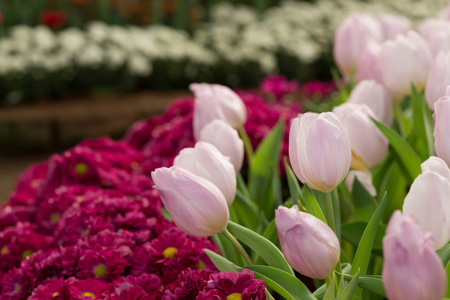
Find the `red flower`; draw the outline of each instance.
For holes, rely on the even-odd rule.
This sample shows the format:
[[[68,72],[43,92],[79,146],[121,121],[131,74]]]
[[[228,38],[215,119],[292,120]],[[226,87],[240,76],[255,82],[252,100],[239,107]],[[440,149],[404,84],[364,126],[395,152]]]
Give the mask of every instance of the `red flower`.
[[[53,29],[58,28],[65,24],[67,19],[67,15],[65,11],[51,10],[44,10],[41,14],[41,23]]]

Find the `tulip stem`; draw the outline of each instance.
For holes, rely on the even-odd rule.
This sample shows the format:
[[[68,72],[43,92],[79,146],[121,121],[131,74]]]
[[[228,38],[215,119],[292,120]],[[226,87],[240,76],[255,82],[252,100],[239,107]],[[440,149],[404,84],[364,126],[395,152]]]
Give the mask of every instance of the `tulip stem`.
[[[329,193],[326,193],[327,213],[327,219],[329,227],[335,232],[336,232],[334,216],[333,207],[332,195],[330,191]]]
[[[239,254],[243,257],[246,264],[248,265],[252,265],[253,263],[249,255],[248,254],[242,246],[237,240],[228,230],[229,229],[224,229],[226,230],[222,232],[226,238],[230,241],[238,255],[239,257]]]
[[[238,131],[244,144],[245,149],[249,163],[250,163],[254,155],[254,154],[251,142],[249,137],[246,131],[243,126],[239,126],[241,127],[238,127]]]

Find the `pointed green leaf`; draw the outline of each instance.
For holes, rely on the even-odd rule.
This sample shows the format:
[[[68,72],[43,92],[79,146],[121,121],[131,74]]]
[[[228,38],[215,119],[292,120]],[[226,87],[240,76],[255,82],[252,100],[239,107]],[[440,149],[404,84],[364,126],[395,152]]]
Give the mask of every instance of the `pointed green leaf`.
[[[334,297],[336,282],[336,278],[334,273],[332,273],[332,278],[330,282],[324,295],[323,300],[334,300],[335,297]]]
[[[263,221],[257,207],[254,202],[253,202],[245,196],[245,194],[238,190],[236,190],[236,195],[235,199],[230,208],[234,208],[237,215],[241,223],[252,230],[256,230],[260,222]]]
[[[305,184],[303,188],[304,194],[304,199],[305,205],[307,212],[313,215],[324,222],[324,223],[328,224],[325,217],[323,212],[316,198],[310,188]]]
[[[242,269],[233,263],[222,256],[214,252],[207,249],[204,249],[204,251],[219,270],[221,272],[234,271],[238,272]]]
[[[382,296],[386,299],[386,295],[383,283],[381,276],[377,275],[367,275],[365,276],[359,276],[358,283],[358,287],[363,288],[363,289],[376,294]],[[351,280],[355,276],[344,274],[344,278],[347,280]]]
[[[247,228],[235,223],[230,221],[228,225],[228,229],[232,235],[245,244],[261,256],[269,266],[275,267],[285,271],[293,275],[294,274],[292,269],[285,259],[281,251],[270,241],[262,236],[251,230]]]
[[[358,285],[359,279],[359,272],[354,275],[354,276],[347,286],[344,289],[342,293],[338,296],[337,300],[350,300],[352,299]],[[340,277],[343,278],[343,277],[344,276]]]
[[[446,295],[445,295],[448,299],[450,296],[450,264],[449,262],[446,266],[445,270],[447,279],[447,288]]]
[[[386,205],[386,200],[387,196],[385,195],[365,229],[358,247],[353,261],[351,270],[350,274],[355,274],[359,271],[360,275],[365,275],[368,267],[373,246],[379,224],[382,218],[384,209]]]
[[[272,219],[275,207],[275,203],[273,183],[274,175],[278,170],[278,165],[280,160],[281,146],[281,142],[284,135],[284,119],[281,119],[259,145],[250,164],[249,192],[252,200],[260,204],[260,208],[265,214],[268,219]]]
[[[265,281],[265,285],[273,290],[279,294],[285,299],[296,300],[317,300],[305,285],[298,279],[294,276],[282,270],[268,266],[252,265],[245,267],[255,272],[255,277],[256,277]]]
[[[412,85],[412,96],[414,119],[414,126],[415,132],[421,142],[425,143],[425,148],[426,152],[421,155],[426,158],[434,154],[434,146],[433,131],[434,123],[431,117],[431,112],[423,94],[417,91],[414,85]]]
[[[293,201],[296,205],[298,200],[299,201],[301,197],[302,192],[296,176],[295,175],[293,171],[289,165],[287,157],[284,157],[284,164],[286,172],[286,176],[291,197]],[[304,205],[304,204],[305,203],[301,204]]]
[[[421,161],[417,154],[405,140],[396,132],[382,123],[377,121],[373,119],[373,120],[376,125],[387,138],[389,140],[391,147],[395,153],[397,158],[399,162],[404,168],[406,170],[409,181],[411,182],[422,172],[420,167]]]
[[[444,267],[445,266],[449,263],[450,259],[450,244],[447,244],[442,247],[442,248],[437,251],[437,253],[441,259],[443,263]]]
[[[222,234],[218,234],[211,237],[218,248],[221,255],[235,264],[239,264],[239,259],[233,246],[227,238]]]

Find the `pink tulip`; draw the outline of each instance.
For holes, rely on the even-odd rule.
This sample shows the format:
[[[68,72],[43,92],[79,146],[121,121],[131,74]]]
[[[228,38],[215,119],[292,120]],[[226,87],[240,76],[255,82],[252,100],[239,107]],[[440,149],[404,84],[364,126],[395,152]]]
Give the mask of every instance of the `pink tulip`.
[[[321,114],[307,113],[298,118],[292,119],[289,136],[289,156],[292,167],[295,173],[301,182],[308,184],[309,187],[324,192],[329,192],[342,182],[349,170],[351,159],[351,153],[350,142],[343,126],[335,114],[329,112]]]
[[[436,57],[440,51],[446,52],[450,51],[450,26],[449,26],[444,29],[439,30],[433,33],[428,40],[429,47],[433,57]]]
[[[448,4],[447,5],[447,6],[438,13],[438,17],[444,19],[450,20],[450,3]]]
[[[442,159],[450,166],[450,109],[450,96],[442,96],[438,101],[434,103],[435,112],[433,116],[435,120],[435,127],[434,131],[435,147],[437,156]]]
[[[393,40],[386,41],[382,44],[382,48],[380,56],[380,67],[384,85],[391,95],[395,102],[400,102],[404,96],[409,95],[411,91],[411,83],[413,83],[419,92],[424,88],[427,76],[431,65],[432,59],[430,51],[424,39],[420,37],[415,31],[409,31],[406,35],[400,34]]]
[[[363,80],[373,80],[381,84],[383,83],[382,79],[380,67],[380,61],[381,45],[379,44],[372,43],[365,48],[362,52],[359,59],[358,64],[358,69],[356,77],[357,81],[359,82]]]
[[[440,52],[435,58],[429,73],[426,84],[425,94],[427,102],[430,108],[434,111],[434,104],[440,97],[444,96],[446,88],[450,83],[450,51],[448,52]]]
[[[423,232],[432,234],[436,240],[435,251],[450,241],[450,202],[448,198],[450,194],[450,182],[447,177],[443,177],[438,172],[428,171],[419,175],[414,181],[404,201],[403,212],[406,216],[412,214],[417,220]]]
[[[211,84],[201,83],[203,84],[194,83],[189,86],[191,90],[195,95],[195,100],[193,118],[194,137],[198,140],[201,129],[213,120],[220,119],[226,122],[231,126],[235,128],[243,126],[246,120],[246,109],[244,103],[237,94],[228,87],[216,84]]]
[[[400,15],[390,14],[382,14],[378,19],[382,29],[384,38],[386,40],[390,40],[395,38],[399,34],[405,34],[408,30],[412,29],[412,25],[410,20],[405,17]]]
[[[448,28],[450,24],[450,22],[444,19],[438,18],[427,18],[420,22],[417,27],[417,30],[422,37],[427,41],[429,41],[432,35],[437,32],[442,30]]]
[[[442,176],[450,181],[450,172],[449,168],[445,162],[445,161],[440,158],[435,156],[431,156],[425,161],[421,164],[421,167],[422,173],[429,172],[427,171],[435,172]]]
[[[224,231],[228,223],[229,215],[227,203],[223,194],[216,185],[207,180],[181,168],[175,166],[170,168],[159,168],[151,173],[152,178],[160,195],[165,207],[178,227],[187,233],[194,236],[205,237],[214,235]]]
[[[200,133],[199,137],[199,141],[207,142],[213,145],[224,155],[230,158],[230,162],[233,164],[236,175],[241,169],[243,164],[244,156],[244,146],[243,142],[239,136],[238,132],[225,122],[221,120],[214,120],[203,128]]]
[[[352,191],[353,185],[355,178],[359,179],[358,180],[364,187],[369,193],[372,196],[376,196],[377,192],[373,184],[372,183],[372,175],[369,171],[365,171],[351,170],[348,175],[345,182],[346,186],[349,191]]]
[[[323,279],[330,275],[339,260],[340,254],[340,247],[339,242],[334,232],[323,222],[312,215],[299,211],[298,206],[296,205],[289,209],[281,206],[275,211],[275,222],[278,232],[279,239],[283,253],[287,261],[295,270],[304,275],[312,278]]]
[[[228,157],[223,156],[216,147],[206,142],[197,142],[194,148],[185,148],[175,157],[173,165],[184,169],[210,181],[217,186],[224,195],[228,205],[231,205],[234,200],[236,192],[236,176],[233,165],[229,161]]]
[[[445,271],[442,263],[439,257],[433,249],[434,240],[432,236],[423,234],[420,228],[412,216],[403,216],[399,211],[395,211],[389,222],[385,236],[383,239],[383,256],[384,260],[383,267],[382,276],[387,296],[391,300],[440,300],[445,296],[447,283]]]
[[[343,75],[348,79],[352,77],[356,74],[359,60],[361,54],[367,45],[371,43],[378,43],[382,41],[382,30],[377,20],[373,16],[365,14],[358,14],[354,13],[345,18],[339,26],[334,37],[334,44],[333,53],[335,61]]]
[[[377,118],[370,108],[366,104],[345,103],[335,108],[332,111],[337,115],[346,131],[350,141],[352,158],[351,165],[354,168],[364,171],[369,170],[382,161],[387,154],[389,141],[375,125],[371,118]]]
[[[360,82],[355,86],[350,95],[347,102],[352,103],[360,104],[364,104],[368,106],[373,112],[377,119],[389,126],[392,124],[393,118],[393,107],[392,100],[388,92],[384,87],[384,86],[372,80],[365,80]]]

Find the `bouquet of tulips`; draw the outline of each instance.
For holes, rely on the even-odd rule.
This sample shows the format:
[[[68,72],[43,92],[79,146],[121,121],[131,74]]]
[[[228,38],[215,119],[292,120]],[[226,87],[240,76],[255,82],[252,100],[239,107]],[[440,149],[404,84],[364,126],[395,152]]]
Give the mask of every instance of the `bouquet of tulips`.
[[[191,89],[196,96],[193,123],[196,146],[181,151],[170,168],[160,168],[152,172],[152,177],[166,209],[179,228],[193,236],[212,237],[221,255],[208,250],[204,251],[220,271],[253,272],[255,277],[264,281],[266,289],[222,292],[222,296],[215,299],[350,299],[437,300],[450,297],[448,282],[450,270],[450,169],[450,117],[450,82],[450,52],[441,52],[433,58],[426,41],[415,31],[399,32],[375,45],[369,37],[375,33],[382,35],[381,26],[369,15],[352,15],[341,24],[335,39],[335,58],[346,82],[358,81],[354,87],[341,85],[340,97],[331,103],[332,108],[329,112],[301,114],[291,121],[289,133],[289,157],[283,157],[285,177],[280,176],[279,162],[285,121],[281,119],[257,148],[253,149],[243,127],[246,116],[245,107],[234,92],[224,86],[192,83]],[[367,58],[360,60],[343,57],[363,44],[357,55],[370,48],[377,47],[377,52],[366,66]],[[364,79],[355,76],[371,68]],[[248,167],[241,170],[245,158]]]

